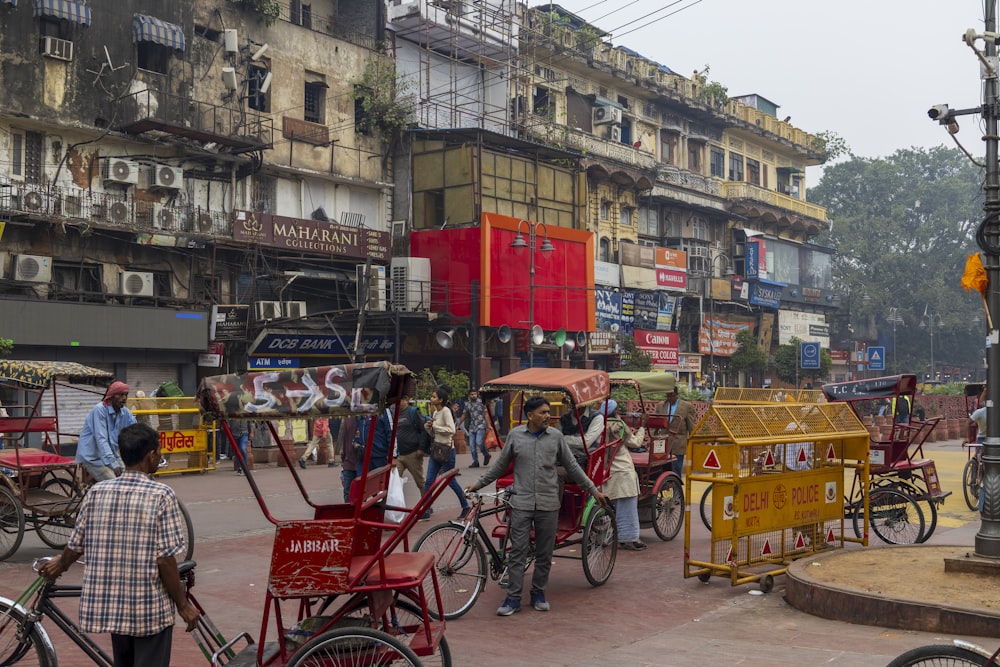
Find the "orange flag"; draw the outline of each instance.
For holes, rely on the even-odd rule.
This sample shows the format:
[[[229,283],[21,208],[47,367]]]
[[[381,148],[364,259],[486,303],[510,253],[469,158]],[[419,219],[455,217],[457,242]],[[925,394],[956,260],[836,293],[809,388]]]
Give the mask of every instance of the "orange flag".
[[[961,280],[961,284],[964,289],[970,291],[974,290],[979,292],[985,300],[989,285],[989,280],[981,260],[980,254],[977,252],[968,256],[964,272]]]

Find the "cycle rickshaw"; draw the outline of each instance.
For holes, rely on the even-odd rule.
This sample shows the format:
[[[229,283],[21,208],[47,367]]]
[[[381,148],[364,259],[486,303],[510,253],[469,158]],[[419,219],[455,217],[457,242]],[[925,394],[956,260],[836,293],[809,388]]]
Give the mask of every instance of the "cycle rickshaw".
[[[942,490],[934,461],[923,455],[923,444],[942,418],[938,417],[925,420],[914,419],[914,413],[917,378],[912,374],[890,376],[822,385],[822,390],[827,400],[847,403],[860,420],[870,416],[875,421],[880,404],[890,406],[882,418],[887,423],[871,428],[869,489],[859,488],[861,474],[855,475],[848,503],[857,507],[855,514],[856,531],[858,525],[857,512],[861,510],[861,498],[868,492],[871,518],[881,520],[872,526],[883,541],[896,544],[925,542],[933,533],[937,523],[938,507],[951,493]],[[908,402],[909,422],[897,421],[891,406],[903,400]]]
[[[610,374],[612,389],[629,387],[637,393],[641,412],[623,414],[623,420],[633,429],[642,425],[642,417],[645,412],[645,452],[629,452],[639,478],[639,517],[642,528],[652,526],[656,534],[661,540],[668,541],[676,537],[682,525],[685,509],[683,482],[679,476],[671,470],[671,465],[676,458],[670,451],[670,439],[677,431],[676,416],[655,413],[647,401],[651,396],[664,395],[674,387],[674,377],[668,373],[618,371]]]
[[[248,466],[235,442],[228,420],[253,420],[265,423],[276,443],[280,441],[274,420],[350,417],[369,417],[362,468],[351,486],[349,504],[318,504],[312,501],[298,474],[295,459],[283,446],[278,450],[313,516],[302,519],[279,519],[272,515],[252,475],[245,476],[265,517],[276,527],[259,642],[244,633],[229,641],[217,640],[211,664],[303,667],[317,665],[451,665],[451,656],[444,634],[442,615],[433,556],[408,550],[408,532],[456,473],[443,474],[412,509],[387,505],[388,485],[392,463],[370,471],[376,418],[403,395],[412,395],[413,377],[406,367],[379,362],[204,378],[198,395],[204,417],[216,419],[245,474]],[[403,513],[398,524],[385,517],[388,510]],[[237,653],[235,646],[243,640],[249,643]],[[269,634],[268,627],[273,618],[274,630]]]
[[[968,423],[966,437],[963,447],[967,450],[968,460],[963,470],[963,493],[964,499],[969,509],[975,511],[980,509],[980,499],[984,470],[982,460],[982,451],[983,447],[979,437],[987,435],[979,432],[978,425],[970,419]],[[985,383],[971,383],[965,385],[964,392],[966,414],[970,415],[979,408],[984,406],[983,393],[986,387]]]
[[[444,602],[444,619],[455,619],[470,610],[485,588],[488,577],[504,585],[510,546],[508,539],[509,515],[507,501],[513,489],[512,470],[496,481],[497,493],[478,493],[472,499],[472,509],[464,519],[446,522],[429,528],[418,540],[415,548],[433,555]],[[618,551],[617,530],[614,517],[595,503],[585,490],[572,483],[565,483],[553,557],[580,560],[587,580],[594,586],[602,585],[610,578]],[[610,384],[607,372],[592,370],[536,368],[524,370],[486,382],[479,390],[485,402],[499,395],[510,397],[515,422],[524,421],[524,401],[536,395],[561,396],[561,409],[575,412],[582,439],[584,431],[583,410],[599,405],[609,397]],[[587,456],[585,472],[598,488],[609,478],[611,462],[621,441],[607,442],[606,430],[592,447],[584,446]],[[488,428],[497,431],[498,426],[490,414]],[[493,507],[483,508],[485,498],[494,498]]]
[[[59,425],[59,409],[61,402],[85,402],[88,408],[101,399],[114,378],[112,373],[72,362],[0,360],[0,389],[8,400],[5,409],[9,416],[0,418],[0,438],[4,439],[0,453],[0,560],[6,560],[18,550],[27,527],[34,529],[45,544],[58,549],[64,547],[73,528],[84,490],[81,470],[72,457],[62,456],[61,445],[75,444],[79,434],[65,432]],[[53,414],[42,414],[50,408]]]

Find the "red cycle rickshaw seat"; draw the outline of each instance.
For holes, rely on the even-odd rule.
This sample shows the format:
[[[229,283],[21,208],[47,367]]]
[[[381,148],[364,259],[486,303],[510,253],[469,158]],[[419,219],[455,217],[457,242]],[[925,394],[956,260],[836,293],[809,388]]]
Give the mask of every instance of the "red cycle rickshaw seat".
[[[429,573],[434,564],[434,554],[427,552],[395,552],[384,556],[385,572],[384,581],[377,561],[371,566],[367,576],[364,580],[364,584],[369,586],[381,584],[387,587],[394,587],[420,584]],[[363,569],[371,560],[371,556],[359,556],[351,559],[349,578],[353,581],[363,573]]]

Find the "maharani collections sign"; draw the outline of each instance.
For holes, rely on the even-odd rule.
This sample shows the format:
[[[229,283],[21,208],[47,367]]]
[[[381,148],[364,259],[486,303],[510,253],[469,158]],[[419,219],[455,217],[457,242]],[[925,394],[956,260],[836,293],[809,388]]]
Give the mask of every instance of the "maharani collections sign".
[[[370,257],[376,261],[388,261],[390,254],[390,235],[386,232],[360,227],[351,227],[323,221],[286,217],[251,211],[238,210],[234,212],[233,237],[235,241],[265,245],[278,248],[321,254],[363,258]]]

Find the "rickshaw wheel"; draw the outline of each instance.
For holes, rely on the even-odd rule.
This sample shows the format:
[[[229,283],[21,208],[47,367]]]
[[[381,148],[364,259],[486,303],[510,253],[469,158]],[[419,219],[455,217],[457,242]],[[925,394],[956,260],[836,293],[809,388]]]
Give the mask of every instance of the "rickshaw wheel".
[[[5,560],[14,554],[19,547],[24,536],[25,520],[23,509],[20,500],[6,486],[0,485],[0,560]]]
[[[980,462],[978,458],[974,457],[967,462],[963,471],[963,493],[965,501],[970,510],[978,510],[981,481]]]
[[[709,484],[704,491],[701,497],[699,505],[699,511],[701,519],[706,528],[710,531],[712,530],[711,512],[708,509],[708,504],[712,496],[713,485]]]
[[[53,476],[44,481],[41,488],[46,491],[66,498],[68,503],[75,498],[76,502],[72,508],[62,514],[40,517],[36,515],[35,522],[36,531],[40,539],[49,546],[56,549],[64,548],[75,525],[75,520],[79,507],[79,498],[72,480],[57,476]]]
[[[395,637],[412,637],[418,632],[422,632],[423,617],[418,603],[410,593],[397,591],[390,618],[386,619],[390,625],[387,630],[382,620],[374,621],[366,598],[357,599],[357,604],[346,613],[346,618],[364,619],[377,625],[377,629]],[[418,656],[423,667],[451,667],[452,659],[449,645],[442,634],[435,652],[430,655]],[[324,613],[330,604],[324,604],[320,611]],[[337,598],[329,598],[326,602],[331,603]],[[405,647],[410,645],[404,641]],[[429,599],[429,605],[434,603]]]
[[[474,532],[463,536],[463,528],[447,522],[430,528],[419,538],[413,547],[414,551],[423,551],[435,554],[435,567],[446,620],[453,620],[462,616],[471,609],[486,586],[487,574],[487,561],[484,548]],[[432,609],[432,618],[437,616]]]
[[[618,548],[617,529],[614,519],[604,508],[595,507],[591,512],[585,525],[582,540],[582,548],[583,552],[582,563],[586,578],[592,586],[600,586],[608,580],[612,572],[615,562]]]
[[[760,590],[764,593],[768,593],[772,591],[774,584],[774,580],[773,576],[769,574],[765,574],[760,578],[759,582],[759,586]]]
[[[668,475],[661,480],[654,491],[654,516],[653,527],[655,532],[660,539],[666,541],[672,540],[678,533],[683,522],[684,512],[684,500],[682,484],[678,478],[672,475]]]
[[[333,667],[342,665],[346,667],[373,667],[377,665],[392,665],[420,667],[422,663],[412,651],[395,638],[384,632],[364,627],[353,627],[333,630],[322,634],[306,643],[294,653],[286,667]]]
[[[894,489],[888,488],[877,488],[872,490],[869,498],[870,514],[869,524],[872,532],[886,544],[919,544],[924,531],[924,517],[921,508],[913,498]],[[864,505],[859,503],[854,513],[853,522],[855,533],[863,535],[866,518],[864,514]]]

